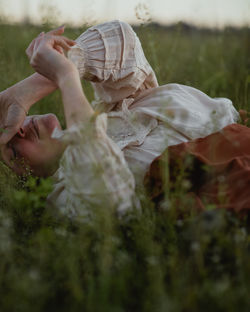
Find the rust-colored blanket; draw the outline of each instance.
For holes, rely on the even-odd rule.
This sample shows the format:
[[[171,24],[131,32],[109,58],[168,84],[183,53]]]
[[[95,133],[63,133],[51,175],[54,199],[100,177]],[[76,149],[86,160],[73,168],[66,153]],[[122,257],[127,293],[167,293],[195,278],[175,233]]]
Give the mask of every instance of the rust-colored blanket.
[[[158,201],[162,199],[165,187],[167,182],[173,186],[177,180],[177,176],[181,172],[183,181],[187,182],[189,195],[195,199],[194,204],[198,210],[202,210],[208,205],[214,205],[218,208],[224,208],[232,210],[236,212],[244,213],[250,209],[250,128],[237,124],[231,124],[220,131],[203,138],[169,147],[161,156],[154,160],[145,178],[145,184],[152,199]],[[168,164],[169,172],[168,178],[166,178],[166,164]]]

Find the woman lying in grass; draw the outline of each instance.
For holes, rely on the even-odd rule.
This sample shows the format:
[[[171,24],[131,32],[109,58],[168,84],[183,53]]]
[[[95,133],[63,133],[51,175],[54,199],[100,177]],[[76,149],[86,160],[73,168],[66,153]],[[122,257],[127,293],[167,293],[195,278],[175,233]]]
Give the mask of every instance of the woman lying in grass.
[[[0,94],[1,112],[1,121],[0,126],[3,130],[0,140],[3,161],[18,174],[23,175],[27,170],[38,176],[53,176],[55,180],[54,190],[47,200],[68,215],[85,217],[89,215],[91,206],[108,204],[117,208],[120,215],[135,203],[135,188],[140,189],[143,185],[143,179],[153,161],[163,153],[167,147],[207,136],[237,121],[238,115],[230,100],[222,98],[213,99],[200,91],[191,87],[177,84],[158,86],[156,77],[145,57],[138,38],[130,26],[124,22],[115,21],[89,28],[75,42],[62,36],[63,27],[46,34],[42,33],[32,41],[26,52],[36,73],[26,79],[4,91]],[[26,113],[33,104],[57,88],[61,91],[67,129],[62,131],[56,116],[51,114],[30,116],[26,117]],[[91,81],[97,100],[90,105],[83,92],[79,77]],[[68,58],[63,54],[68,51]]]

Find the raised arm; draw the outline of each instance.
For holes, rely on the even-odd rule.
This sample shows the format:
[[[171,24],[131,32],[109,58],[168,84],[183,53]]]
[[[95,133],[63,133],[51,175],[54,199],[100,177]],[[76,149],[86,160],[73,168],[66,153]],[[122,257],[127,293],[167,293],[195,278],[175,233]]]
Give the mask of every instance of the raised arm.
[[[6,96],[16,101],[24,108],[27,113],[31,106],[38,101],[44,97],[51,93],[56,89],[57,89],[57,85],[43,76],[37,73],[32,74],[32,75],[3,91],[2,94],[6,93]]]
[[[59,53],[54,47],[56,46],[68,50],[72,44],[71,40],[57,36],[47,34],[41,36],[41,39],[38,45],[33,50],[28,53],[32,67],[39,73],[56,84],[60,89],[62,96],[67,127],[82,121],[89,120],[94,112],[83,92],[78,71],[74,64],[69,60],[65,56],[63,53]]]
[[[88,121],[94,113],[94,112],[87,99],[83,91],[80,80],[79,74],[75,66],[72,63],[72,71],[70,71],[66,74],[58,78],[58,85],[61,92],[64,108],[64,114],[65,114],[67,129],[71,126],[80,122]]]
[[[17,133],[24,120],[27,113],[32,105],[58,88],[57,84],[43,76],[38,73],[35,73],[30,76],[7,89],[1,92],[0,93],[0,145],[5,144]],[[40,41],[44,33],[41,34],[33,40],[26,51],[30,58],[33,52],[37,48]],[[55,35],[59,36],[63,34],[64,31],[64,27],[60,27],[48,33],[48,35]],[[55,45],[54,48],[58,50],[58,52],[63,53],[62,47]],[[67,39],[70,44],[75,44],[71,40]]]
[[[93,207],[105,207],[106,209],[115,208],[119,215],[122,215],[132,206],[134,197],[134,177],[130,171],[122,153],[118,146],[110,139],[106,133],[106,114],[98,115],[97,118],[91,118],[94,112],[84,94],[81,86],[80,79],[77,69],[73,63],[64,56],[53,49],[54,44],[59,44],[67,50],[68,48],[65,42],[54,36],[44,36],[38,47],[33,53],[31,57],[31,64],[37,72],[42,74],[57,84],[62,94],[64,108],[67,126],[67,130],[61,133],[57,139],[65,142],[67,146],[61,159],[60,166],[58,173],[60,178],[55,190],[50,197],[50,201],[66,213],[70,215],[76,215],[85,217],[91,212]]]

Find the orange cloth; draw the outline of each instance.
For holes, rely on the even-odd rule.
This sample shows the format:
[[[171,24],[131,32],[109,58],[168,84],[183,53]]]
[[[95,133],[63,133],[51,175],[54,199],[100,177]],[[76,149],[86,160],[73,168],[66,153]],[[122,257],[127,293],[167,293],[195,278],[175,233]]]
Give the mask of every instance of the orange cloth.
[[[163,195],[163,186],[166,181],[162,168],[168,161],[170,179],[168,180],[173,184],[176,180],[176,174],[185,168],[186,172],[184,179],[190,181],[189,194],[195,197],[194,204],[195,208],[203,210],[207,204],[214,204],[218,208],[224,208],[243,213],[250,210],[250,128],[237,124],[231,124],[220,131],[203,138],[169,147],[165,152],[152,163],[149,171],[145,179],[145,183],[152,198],[157,201],[161,200]]]

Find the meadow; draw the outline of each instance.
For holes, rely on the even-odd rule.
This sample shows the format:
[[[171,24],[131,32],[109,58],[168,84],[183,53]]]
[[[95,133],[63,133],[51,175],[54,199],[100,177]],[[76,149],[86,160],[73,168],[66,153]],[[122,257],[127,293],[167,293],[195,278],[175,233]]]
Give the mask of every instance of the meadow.
[[[191,212],[178,216],[175,198],[179,197],[178,206],[185,202],[185,190],[177,188],[168,195],[166,209],[157,210],[146,196],[141,196],[142,214],[132,213],[130,218],[119,220],[109,211],[109,207],[97,207],[95,221],[90,224],[83,224],[58,215],[46,207],[46,198],[52,187],[51,179],[37,179],[30,177],[26,180],[20,180],[1,163],[0,176],[0,311],[33,311],[108,311],[112,312],[133,311],[167,311],[171,312],[188,311],[250,311],[250,226],[249,217],[242,218],[228,211],[216,209],[210,206],[203,213]],[[193,86],[213,97],[226,97],[232,100],[236,108],[250,110],[250,28],[233,29],[229,27],[222,30],[203,30],[178,24],[171,28],[164,28],[153,24],[134,28],[141,40],[146,56],[156,73],[160,85],[172,82]],[[50,30],[49,24],[40,27],[29,25],[10,25],[2,23],[0,27],[0,91],[21,80],[33,72],[25,53],[25,49],[33,38],[43,30]],[[54,112],[64,126],[63,109],[59,92],[55,92],[32,107],[30,114]],[[84,28],[66,28],[66,35],[73,39],[82,33]],[[93,99],[92,87],[84,81],[83,86],[89,100]]]

